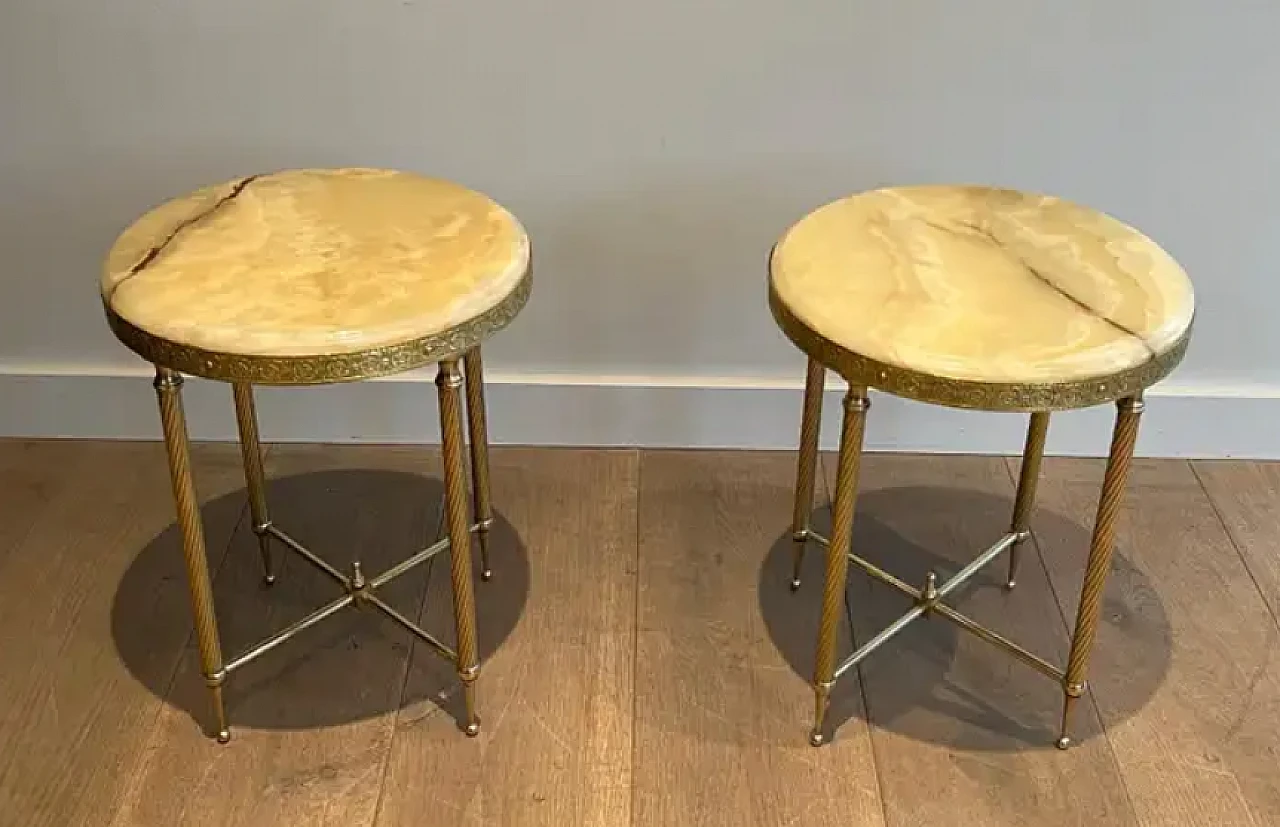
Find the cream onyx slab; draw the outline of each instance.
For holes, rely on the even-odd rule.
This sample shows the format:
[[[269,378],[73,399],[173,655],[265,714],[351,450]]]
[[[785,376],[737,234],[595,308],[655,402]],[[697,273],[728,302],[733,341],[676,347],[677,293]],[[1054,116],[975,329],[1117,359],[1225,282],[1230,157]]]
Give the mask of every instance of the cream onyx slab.
[[[977,408],[1029,410],[1074,407],[1115,398],[1160,379],[1181,355],[1194,314],[1194,292],[1183,269],[1155,243],[1115,218],[1056,198],[993,188],[926,186],[879,190],[836,201],[813,212],[789,230],[775,248],[771,261],[771,300],[784,330],[830,352],[834,368],[850,379],[926,401]],[[1021,404],[1008,392],[1026,387]],[[1035,385],[1052,389],[1035,399]]]
[[[155,208],[123,233],[109,253],[101,284],[104,301],[113,312],[144,331],[178,342],[220,352],[269,356],[319,355],[372,349],[436,334],[481,315],[513,293],[529,267],[529,240],[515,216],[485,196],[450,182],[385,169],[291,170],[244,178],[198,191]]]

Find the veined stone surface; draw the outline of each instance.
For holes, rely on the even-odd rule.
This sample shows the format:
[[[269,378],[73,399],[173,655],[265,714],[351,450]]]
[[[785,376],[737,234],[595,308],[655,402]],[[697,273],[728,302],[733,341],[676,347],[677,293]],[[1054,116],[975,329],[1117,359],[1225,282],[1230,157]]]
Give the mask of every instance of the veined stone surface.
[[[223,353],[269,356],[300,356],[345,353],[396,344],[448,330],[494,307],[517,288],[529,265],[529,238],[514,216],[486,196],[448,182],[407,173],[373,169],[289,170],[232,181],[168,202],[146,214],[122,234],[109,253],[101,284],[104,301],[122,318],[154,336]]]
[[[856,195],[823,206],[794,225],[776,246],[770,263],[774,292],[798,320],[823,337],[856,354],[934,376],[975,381],[1047,383],[1112,375],[1161,355],[1179,341],[1193,321],[1194,297],[1190,281],[1180,266],[1152,240],[1108,215],[1053,197],[982,187],[923,186],[886,189]]]

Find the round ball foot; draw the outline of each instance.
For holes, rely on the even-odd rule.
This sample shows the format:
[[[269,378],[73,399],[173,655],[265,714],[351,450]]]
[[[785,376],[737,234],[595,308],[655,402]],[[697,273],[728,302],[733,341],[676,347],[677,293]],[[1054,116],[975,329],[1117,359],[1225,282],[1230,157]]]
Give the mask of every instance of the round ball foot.
[[[1066,750],[1071,746],[1072,742],[1069,736],[1063,735],[1055,743],[1056,747],[1061,750]]]
[[[810,745],[814,747],[821,747],[826,741],[825,736],[819,731],[815,731],[810,734],[809,741]]]
[[[801,585],[801,581],[797,578],[791,580],[789,586],[792,592],[798,591]]]
[[[221,744],[227,744],[230,740],[230,733],[228,729],[221,729],[216,735],[216,741]]]
[[[487,582],[492,579],[492,571],[489,569],[483,569],[481,572],[480,577],[482,581]]]
[[[1005,590],[1011,590],[1015,588],[1016,584],[1016,580],[1011,579],[1006,582],[1004,586]]]
[[[272,586],[276,583],[276,574],[268,574],[263,577],[264,586],[268,588]]]
[[[467,724],[463,729],[464,733],[469,737],[475,737],[479,734],[480,728],[478,721],[474,721]]]

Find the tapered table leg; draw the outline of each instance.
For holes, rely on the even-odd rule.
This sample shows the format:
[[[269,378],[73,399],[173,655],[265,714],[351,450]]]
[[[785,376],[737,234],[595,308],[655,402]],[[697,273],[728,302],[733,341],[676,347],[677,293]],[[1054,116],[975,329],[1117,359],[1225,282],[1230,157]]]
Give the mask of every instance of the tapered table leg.
[[[815,717],[810,739],[811,745],[820,746],[826,739],[823,727],[833,681],[839,623],[843,613],[845,590],[866,414],[869,404],[865,388],[851,386],[844,397],[844,411],[832,521],[832,533],[826,556],[826,570],[813,685],[815,693]]]
[[[1064,682],[1064,704],[1058,748],[1065,749],[1071,744],[1069,730],[1074,704],[1086,691],[1086,671],[1101,611],[1104,588],[1110,569],[1116,530],[1116,523],[1124,493],[1138,431],[1139,420],[1145,405],[1140,396],[1118,401],[1115,427],[1097,511]]]
[[[226,743],[230,738],[222,695],[222,685],[226,675],[221,650],[199,504],[192,478],[187,431],[181,393],[183,378],[179,373],[158,367],[154,386],[157,393],[179,525],[183,539],[183,549],[203,675],[210,690],[216,726],[215,735],[219,742]]]
[[[487,581],[492,577],[489,550],[489,532],[493,522],[490,493],[487,424],[481,351],[477,346],[465,355],[464,359],[469,440],[472,477],[473,508],[481,562],[481,579]]]
[[[252,385],[245,383],[234,383],[233,393],[252,521],[252,527],[257,538],[264,571],[264,581],[269,586],[275,582],[275,578],[268,531],[271,525],[265,494],[265,480]]]
[[[1034,505],[1050,417],[1049,412],[1034,412],[1030,416],[1022,459],[1021,468],[1010,532],[1018,536],[1009,552],[1009,562],[1006,588],[1014,588],[1020,560],[1020,548],[1029,536],[1029,524]]]
[[[817,360],[810,358],[808,362],[801,425],[792,527],[793,551],[793,569],[790,587],[794,592],[800,588],[800,576],[805,550],[810,534],[810,520],[813,504],[825,369]]]
[[[479,670],[474,594],[471,565],[469,509],[466,496],[467,476],[463,458],[463,438],[460,386],[464,383],[456,359],[440,362],[437,378],[444,472],[446,524],[450,545],[450,559],[453,603],[457,637],[457,669],[464,688],[465,716],[463,727],[466,734],[473,736],[479,733],[479,720],[476,709],[475,686]]]

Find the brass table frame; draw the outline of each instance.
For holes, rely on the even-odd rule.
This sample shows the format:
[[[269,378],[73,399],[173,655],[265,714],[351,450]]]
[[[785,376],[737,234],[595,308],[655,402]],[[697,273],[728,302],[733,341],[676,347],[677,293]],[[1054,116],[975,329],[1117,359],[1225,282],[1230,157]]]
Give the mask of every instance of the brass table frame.
[[[826,549],[826,570],[814,671],[815,715],[809,743],[820,747],[827,739],[824,724],[833,683],[915,620],[929,615],[939,615],[1061,684],[1064,697],[1057,747],[1064,750],[1071,745],[1070,724],[1075,702],[1087,692],[1086,673],[1100,618],[1103,592],[1111,563],[1118,517],[1143,410],[1142,392],[1167,374],[1180,362],[1191,336],[1191,326],[1165,350],[1138,365],[1111,375],[1058,383],[988,383],[931,376],[875,360],[849,350],[815,332],[794,315],[770,284],[769,302],[772,314],[785,334],[808,355],[792,525],[794,551],[791,590],[799,590],[801,563],[810,540]],[[1019,482],[1009,531],[955,575],[940,584],[932,571],[921,588],[914,587],[852,552],[851,539],[866,416],[870,406],[868,388],[877,388],[903,397],[957,408],[1030,412]],[[1030,538],[1029,520],[1034,503],[1051,411],[1077,408],[1114,401],[1117,411],[1066,668],[1060,668],[941,602],[948,594],[1006,551],[1010,554],[1005,587],[1015,587],[1020,545]],[[836,652],[837,629],[843,605],[849,563],[913,599],[913,607],[837,665]],[[810,526],[817,462],[819,429],[825,374],[828,366],[847,380],[830,540],[815,533]]]
[[[489,481],[487,424],[480,343],[509,323],[527,303],[532,281],[530,268],[510,294],[473,319],[442,332],[394,345],[335,355],[274,357],[213,352],[167,339],[135,327],[106,304],[107,320],[121,342],[157,367],[155,381],[188,578],[202,672],[210,693],[214,719],[213,736],[222,744],[231,738],[222,689],[228,675],[308,628],[349,607],[370,607],[384,614],[428,645],[430,650],[455,665],[464,691],[465,718],[460,727],[472,737],[480,731],[475,687],[480,672],[472,568],[471,535],[479,542],[482,581],[491,578],[487,537],[493,521]],[[335,568],[273,523],[269,513],[252,385],[302,385],[344,382],[410,370],[436,362],[440,420],[447,537],[368,579],[357,561],[348,575]],[[271,544],[279,543],[337,582],[343,594],[231,659],[223,658],[199,504],[192,476],[187,428],[182,400],[183,372],[232,384],[253,529],[257,537],[267,586],[275,582]],[[447,549],[450,553],[450,572],[457,643],[452,649],[378,597],[378,589]],[[463,451],[470,442],[470,487]],[[470,440],[463,435],[464,406]]]

